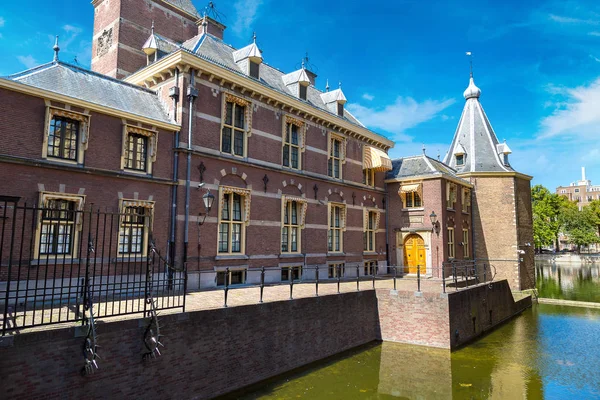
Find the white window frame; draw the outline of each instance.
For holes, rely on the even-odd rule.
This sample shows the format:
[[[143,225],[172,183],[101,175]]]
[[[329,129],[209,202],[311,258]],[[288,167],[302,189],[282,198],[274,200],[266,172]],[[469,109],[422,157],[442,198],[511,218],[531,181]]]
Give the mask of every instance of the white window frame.
[[[119,226],[117,248],[117,253],[118,257],[143,257],[147,255],[148,249],[149,233],[152,228],[155,201],[145,201],[130,199],[119,199],[119,206],[120,213],[119,220]],[[129,252],[121,250],[122,240],[126,228],[131,228],[135,226],[143,229],[142,235],[141,250],[140,252]],[[132,224],[127,221],[127,214],[126,212],[129,207],[135,207],[148,210],[146,216],[145,214],[143,224]]]
[[[228,93],[223,93],[222,100],[222,112],[220,136],[219,147],[220,154],[226,154],[240,158],[246,158],[248,153],[248,140],[251,136],[252,128],[252,103],[249,101]],[[237,107],[244,107],[244,128],[235,127],[235,111]],[[243,149],[242,154],[235,154],[235,131],[241,132],[243,135]],[[224,150],[223,145],[223,135],[225,127],[231,129],[231,134],[229,151]],[[232,121],[231,125],[226,123],[227,103],[232,103]]]
[[[250,213],[250,207],[251,191],[248,189],[226,186],[219,186],[219,193],[218,221],[217,232],[217,255],[245,255],[246,249],[246,228],[249,223]],[[233,237],[233,225],[240,225],[240,251],[232,251]],[[241,217],[239,221],[233,219],[233,201],[236,194],[240,196]],[[227,247],[227,251],[221,251],[220,248],[222,224],[228,224],[228,229],[227,236],[228,242]],[[223,212],[226,195],[229,195],[229,219],[223,219]]]
[[[308,204],[305,198],[284,195],[282,198],[281,217],[280,250],[281,254],[300,254],[302,250],[302,232],[305,225],[305,218]],[[291,208],[288,208],[287,223],[286,222],[286,205],[290,205],[296,202],[296,222],[294,225],[291,218],[292,214]],[[293,229],[297,229],[296,238],[296,250],[292,250],[292,237],[291,233]],[[283,242],[285,229],[287,228],[287,250],[283,251]]]
[[[42,149],[42,158],[51,160],[56,162],[75,165],[84,163],[84,154],[88,147],[90,135],[89,130],[90,120],[91,116],[87,110],[82,113],[73,111],[69,109],[63,109],[51,106],[47,100],[46,105],[46,113],[44,135]],[[77,121],[79,123],[79,127],[77,135],[77,147],[75,160],[48,156],[48,148],[50,131],[54,117],[61,117]]]
[[[328,253],[343,253],[344,249],[344,232],[346,229],[346,215],[347,209],[345,204],[334,202],[328,202],[328,218],[327,223],[328,228],[327,245]],[[336,212],[339,208],[338,217],[339,221],[336,221]],[[336,239],[336,232],[339,235]]]
[[[147,129],[123,123],[122,139],[121,163],[120,170],[138,174],[151,175],[153,170],[153,165],[156,160],[157,155],[158,137],[158,132],[155,128]],[[128,167],[127,162],[127,157],[129,149],[129,136],[134,135],[142,136],[146,138],[146,164],[143,170]]]
[[[328,139],[328,154],[327,175],[331,178],[337,180],[343,180],[343,166],[346,161],[346,138],[340,135],[330,132]],[[336,160],[339,164],[339,175],[337,178],[335,175],[335,170],[334,168]],[[337,157],[334,151],[336,142],[339,142],[339,149]]]
[[[380,217],[380,213],[378,209],[364,208],[363,211],[363,253],[376,253],[376,235],[378,228]],[[369,238],[369,234],[372,234],[371,238]]]
[[[447,243],[448,253],[448,258],[450,259],[454,259],[455,257],[455,231],[454,227],[448,227],[447,230],[448,239]]]
[[[463,228],[463,258],[467,259],[471,259],[470,254],[469,235],[469,231],[468,228]]]
[[[39,259],[50,260],[54,258],[67,259],[76,258],[76,253],[79,246],[80,234],[82,226],[82,213],[85,202],[85,195],[75,195],[63,193],[59,193],[42,191],[39,196],[39,205],[40,209],[38,212],[36,227],[34,249],[34,258]],[[47,205],[50,200],[61,200],[75,202],[74,218],[72,230],[71,245],[70,253],[56,254],[41,254],[41,238],[44,222],[42,209],[47,208]],[[57,220],[56,223],[59,224],[62,222]],[[64,222],[71,224],[69,221]]]

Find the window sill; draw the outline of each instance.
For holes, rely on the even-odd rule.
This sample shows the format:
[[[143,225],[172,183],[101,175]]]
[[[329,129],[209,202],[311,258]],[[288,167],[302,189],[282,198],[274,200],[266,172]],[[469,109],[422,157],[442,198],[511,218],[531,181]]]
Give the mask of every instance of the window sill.
[[[304,257],[304,254],[302,253],[280,253],[279,256],[279,258],[293,258]]]
[[[219,255],[215,256],[215,260],[217,261],[222,260],[247,260],[250,258],[246,255],[244,255],[240,254],[240,255],[231,254],[229,255]]]
[[[449,208],[447,206],[446,210],[448,211],[455,212],[457,211],[453,208]]]
[[[52,256],[41,256],[37,259],[30,260],[29,265],[33,267],[34,266],[57,265],[57,264],[66,265],[72,263],[74,266],[80,263],[81,260],[77,258],[73,258],[71,255],[65,256],[59,255],[55,256],[51,255]]]
[[[83,167],[83,164],[80,164],[78,161],[51,157],[46,157],[45,160],[49,162],[57,164],[61,164],[75,166],[79,166]]]
[[[327,252],[327,256],[344,256],[347,254],[344,252]]]
[[[149,260],[147,258],[142,256],[136,255],[129,256],[125,254],[122,254],[112,260],[115,262],[134,262],[145,261]]]
[[[403,208],[400,210],[404,212],[417,211],[425,211],[424,207],[415,207],[413,208]]]
[[[379,254],[375,251],[363,251],[363,255],[375,256]]]
[[[150,176],[151,174],[146,171],[129,169],[125,168],[121,170],[125,173],[126,173],[139,176]]]

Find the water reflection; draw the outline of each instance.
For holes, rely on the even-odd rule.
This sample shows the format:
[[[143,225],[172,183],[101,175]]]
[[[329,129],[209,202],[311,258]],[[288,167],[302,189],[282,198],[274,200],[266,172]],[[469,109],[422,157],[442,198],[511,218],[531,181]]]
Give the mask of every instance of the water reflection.
[[[579,301],[600,302],[600,265],[596,264],[557,264],[550,261],[542,260],[544,261],[536,261],[536,273],[537,287],[540,297],[548,298],[572,300]]]
[[[393,343],[374,344],[320,364],[265,383],[247,393],[229,398],[252,399],[441,399],[533,399],[600,398],[600,310],[546,305],[539,305],[495,330],[478,341],[455,352]]]

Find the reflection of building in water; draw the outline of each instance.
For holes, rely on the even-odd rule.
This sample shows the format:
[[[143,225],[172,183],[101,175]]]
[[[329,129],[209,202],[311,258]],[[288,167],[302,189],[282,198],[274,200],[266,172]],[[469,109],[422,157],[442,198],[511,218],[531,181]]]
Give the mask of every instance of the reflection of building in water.
[[[379,380],[378,393],[397,397],[415,399],[448,399],[452,397],[451,354],[447,350],[408,345],[390,342],[382,342],[381,359],[379,374]]]

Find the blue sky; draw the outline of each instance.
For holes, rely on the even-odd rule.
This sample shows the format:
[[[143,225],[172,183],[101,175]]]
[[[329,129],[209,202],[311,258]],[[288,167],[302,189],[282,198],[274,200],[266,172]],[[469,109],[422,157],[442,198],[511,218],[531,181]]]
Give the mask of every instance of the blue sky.
[[[465,51],[472,51],[476,84],[482,89],[481,101],[500,140],[506,139],[513,151],[511,162],[517,170],[534,176],[533,184],[540,183],[550,188],[579,179],[581,166],[586,166],[588,178],[600,185],[600,15],[598,1],[499,1],[407,0],[362,2],[307,0],[301,2],[276,0],[216,0],[216,5],[227,28],[224,40],[238,48],[250,42],[254,30],[266,62],[284,71],[297,70],[305,53],[318,76],[316,85],[323,89],[327,80],[335,88],[341,80],[350,110],[368,127],[396,141],[396,147],[389,153],[395,157],[419,154],[424,143],[429,155],[446,154],[464,104],[462,93],[468,83],[469,66]],[[0,64],[0,75],[6,75],[52,60],[53,35],[60,34],[61,60],[90,66],[93,7],[89,1],[71,0],[40,1],[31,0],[27,12],[19,2],[4,2],[0,7],[0,47],[3,55]],[[193,0],[200,10],[208,1]]]

